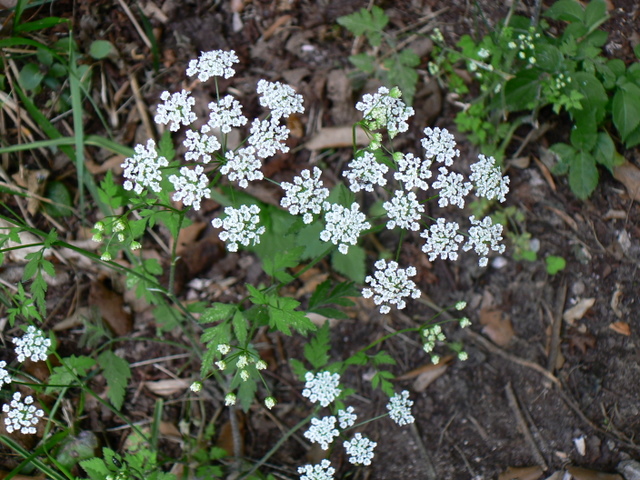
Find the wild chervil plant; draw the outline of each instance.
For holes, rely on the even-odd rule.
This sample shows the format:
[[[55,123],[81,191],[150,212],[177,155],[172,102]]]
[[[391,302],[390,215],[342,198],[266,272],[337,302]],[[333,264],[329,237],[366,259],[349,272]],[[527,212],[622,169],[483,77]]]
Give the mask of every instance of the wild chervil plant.
[[[326,185],[320,165],[303,171],[282,184],[281,208],[261,203],[244,192],[250,182],[268,181],[260,169],[265,158],[288,151],[286,118],[304,112],[303,99],[291,86],[260,80],[256,90],[265,115],[249,121],[238,99],[219,91],[218,78],[232,78],[238,59],[234,52],[211,51],[190,62],[186,75],[215,83],[216,100],[209,104],[209,118],[199,121],[192,109],[196,101],[189,91],[162,92],[154,121],[174,132],[185,129],[184,159],[178,159],[167,131],[157,145],[152,139],[134,148],[134,153],[122,163],[124,183],[119,187],[110,173],[103,179],[99,193],[102,200],[121,213],[103,218],[94,225],[93,240],[103,243],[100,261],[117,268],[111,261],[124,252],[137,267],[128,271],[127,284],[158,305],[164,295],[184,318],[202,324],[201,341],[204,345],[200,377],[190,385],[196,394],[206,387],[221,391],[225,406],[249,409],[257,395],[270,410],[279,400],[261,374],[268,366],[252,342],[259,328],[266,326],[284,334],[316,332],[304,346],[305,361],[292,359],[290,364],[304,386],[301,394],[314,405],[310,415],[287,433],[246,476],[258,469],[293,432],[307,425],[304,438],[328,451],[339,440],[351,464],[370,465],[378,445],[359,430],[371,419],[357,424],[356,407],[344,404],[355,391],[340,382],[348,367],[369,365],[376,371],[370,383],[389,396],[386,414],[401,427],[414,421],[408,391],[396,393],[390,380],[394,375],[383,367],[395,362],[385,351],[369,352],[392,334],[364,347],[346,360],[330,363],[329,322],[318,328],[307,316],[307,312],[343,319],[346,314],[338,308],[353,305],[349,297],[370,297],[383,315],[402,308],[422,294],[413,279],[417,268],[399,263],[400,244],[394,259],[377,259],[370,275],[362,275],[362,290],[355,289],[354,282],[322,282],[308,300],[307,311],[300,309],[300,302],[281,293],[283,287],[328,255],[336,268],[358,278],[359,264],[364,265],[363,237],[385,228],[399,233],[400,238],[423,238],[422,251],[431,258],[456,260],[460,250],[477,252],[480,266],[486,266],[490,252],[503,252],[501,225],[470,215],[467,230],[454,221],[426,216],[424,203],[438,197],[438,206],[463,208],[469,195],[504,202],[509,182],[491,157],[480,156],[468,178],[453,170],[459,154],[453,136],[445,129],[425,127],[422,154],[397,152],[383,145],[408,129],[413,110],[402,101],[400,89],[382,87],[375,93],[365,95],[355,108],[364,115],[359,125],[369,134],[370,144],[355,153],[343,173],[346,185]],[[260,257],[271,284],[264,286],[246,285],[248,296],[237,304],[215,303],[207,308],[188,309],[173,293],[178,234],[188,223],[187,210],[199,210],[207,198],[213,198],[223,207],[211,222],[229,251],[250,250]],[[46,393],[73,387],[87,388],[81,380],[98,364],[107,378],[109,403],[93,394],[120,416],[130,372],[127,362],[106,349],[96,357],[57,357],[62,365],[53,367]],[[159,471],[154,442],[130,422],[139,446],[122,456],[105,447],[102,458],[90,458],[79,463],[93,480],[151,475],[168,480],[174,476]],[[167,290],[155,278],[164,272],[156,261],[138,257],[145,229],[161,222],[174,238]],[[45,419],[44,412],[17,391],[12,402],[3,407],[7,427],[32,434],[37,423]],[[31,324],[23,337],[14,340],[17,360],[45,361],[53,351],[50,338]],[[447,341],[439,323],[435,321],[397,333],[420,332],[425,351],[437,363],[436,347]],[[300,479],[331,479],[335,471],[329,459],[299,468]],[[230,131],[249,125],[249,134],[237,145],[230,144]],[[42,312],[20,309],[13,315],[35,323]],[[361,202],[364,192],[380,199],[375,213]],[[452,342],[449,346],[462,359],[467,358],[461,345]],[[12,379],[1,364],[0,381],[8,385]],[[56,428],[53,409],[46,429]],[[204,462],[221,458],[217,452],[211,452]],[[287,271],[303,265],[294,276]],[[45,247],[56,243],[53,236]],[[454,307],[463,310],[464,301]]]

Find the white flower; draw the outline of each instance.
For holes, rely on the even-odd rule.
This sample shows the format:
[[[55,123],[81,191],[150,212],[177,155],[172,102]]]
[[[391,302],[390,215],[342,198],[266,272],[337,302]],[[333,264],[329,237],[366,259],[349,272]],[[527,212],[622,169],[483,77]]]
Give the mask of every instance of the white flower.
[[[174,186],[175,192],[172,198],[175,201],[182,201],[183,205],[187,206],[192,205],[195,210],[199,210],[202,198],[210,198],[211,190],[207,187],[208,183],[208,179],[204,172],[202,165],[198,165],[192,170],[185,166],[180,169],[180,175],[170,175],[169,180]]]
[[[123,185],[124,189],[129,191],[133,189],[136,194],[140,195],[144,188],[149,188],[155,192],[160,192],[162,189],[159,183],[162,181],[161,168],[169,166],[166,158],[162,157],[158,157],[155,147],[155,143],[152,139],[148,139],[146,147],[140,143],[134,147],[135,153],[133,157],[125,159],[121,166],[124,170],[123,177],[127,179]]]
[[[196,381],[197,382],[193,382],[190,386],[190,390],[195,393],[197,393],[201,391],[203,386],[202,382]]]
[[[235,151],[227,151],[225,156],[227,163],[220,168],[220,173],[228,176],[228,180],[238,182],[238,186],[242,188],[247,188],[249,181],[262,180],[264,176],[261,170],[262,162],[257,158],[254,146],[246,146]]]
[[[15,353],[19,362],[23,362],[29,357],[33,362],[44,361],[47,359],[48,353],[48,349],[51,345],[51,339],[45,338],[43,332],[33,326],[29,326],[26,333],[22,337],[13,339],[13,341],[16,346]]]
[[[267,364],[264,360],[258,360],[255,365],[255,368],[260,371],[266,369],[268,365]]]
[[[169,125],[169,129],[174,132],[180,128],[180,124],[189,125],[198,118],[191,110],[192,106],[195,105],[195,99],[189,95],[191,93],[183,89],[182,91],[171,94],[167,91],[162,92],[161,97],[165,104],[159,104],[157,108],[157,113],[153,120],[158,124]]]
[[[230,351],[230,345],[226,344],[220,344],[217,346],[217,350],[218,350],[220,354],[225,355],[229,353]]]
[[[398,394],[396,394],[390,398],[390,402],[386,406],[389,412],[390,418],[400,426],[412,423],[414,423],[415,419],[411,412],[411,407],[414,402],[409,399],[409,392],[405,390]]]
[[[404,309],[406,305],[404,298],[409,296],[415,299],[419,298],[421,293],[414,282],[408,278],[417,274],[415,267],[411,266],[406,269],[402,269],[398,268],[398,263],[394,261],[387,263],[383,258],[374,263],[376,270],[373,277],[368,275],[364,281],[372,288],[365,288],[362,292],[363,297],[368,298],[373,297],[375,305],[381,305],[380,311],[383,315],[390,311],[390,305],[395,305],[399,309]]]
[[[466,308],[467,304],[466,301],[458,301],[455,305],[455,309],[459,311],[460,311]]]
[[[247,381],[249,379],[250,375],[248,371],[246,370],[241,370],[240,372],[240,376],[243,381]]]
[[[369,128],[375,130],[382,128],[386,128],[391,139],[398,133],[408,131],[407,119],[414,114],[414,109],[408,106],[396,95],[390,95],[398,90],[396,89],[391,93],[387,87],[380,87],[375,95],[365,94],[360,102],[356,104],[355,108],[359,111],[363,112],[363,117]]]
[[[354,412],[354,406],[350,406],[343,410],[338,410],[337,415],[338,415],[339,423],[341,429],[345,429],[353,426],[356,420],[357,420],[357,416]]]
[[[339,388],[340,375],[336,373],[332,374],[328,371],[318,372],[315,376],[312,372],[307,372],[305,376],[306,383],[302,395],[314,403],[319,402],[324,407],[328,406],[341,393],[341,389]]]
[[[451,166],[455,157],[459,157],[460,153],[455,147],[456,145],[455,138],[449,133],[447,129],[441,129],[437,127],[433,129],[428,127],[423,130],[426,137],[421,140],[422,145],[425,150],[425,157],[443,163],[447,166]]]
[[[267,397],[264,402],[266,407],[270,410],[274,407],[276,403],[276,399],[273,397]]]
[[[247,122],[247,118],[242,114],[241,105],[232,95],[227,95],[218,102],[213,102],[209,103],[208,107],[210,111],[210,119],[208,124],[212,129],[219,128],[222,133],[229,133],[233,127],[239,127],[245,125]]]
[[[190,161],[198,161],[201,157],[204,164],[209,163],[212,159],[211,154],[219,149],[221,146],[217,138],[213,135],[206,135],[211,131],[211,127],[206,124],[202,126],[200,131],[190,130],[186,132],[186,138],[183,143],[187,150],[185,154],[185,160]]]
[[[420,226],[418,222],[421,218],[420,214],[424,212],[424,206],[419,203],[414,192],[409,192],[408,194],[401,190],[397,190],[393,198],[383,204],[383,208],[385,209],[390,220],[387,223],[387,228],[391,230],[397,226],[409,230],[415,231],[419,230]]]
[[[377,444],[378,443],[372,441],[365,437],[363,437],[361,433],[356,433],[352,440],[343,442],[347,454],[350,455],[349,462],[358,466],[359,464],[366,465],[370,465],[374,455],[373,451]]]
[[[288,152],[289,148],[285,143],[289,135],[290,131],[284,126],[279,125],[272,120],[263,120],[255,119],[252,124],[248,141],[249,144],[255,147],[258,157],[265,158],[275,155],[278,150],[284,153]]]
[[[494,164],[496,159],[479,154],[479,161],[470,166],[472,173],[469,178],[474,184],[478,196],[491,200],[495,198],[502,202],[506,201],[505,196],[509,190],[508,184],[510,180],[507,176],[502,176],[500,168]]]
[[[487,265],[488,261],[487,256],[489,252],[489,248],[494,251],[502,254],[505,250],[505,246],[500,244],[502,237],[503,226],[500,224],[493,225],[490,217],[485,217],[482,221],[476,220],[474,215],[469,218],[473,226],[469,228],[469,238],[462,248],[467,251],[473,248],[480,257],[479,262],[479,266],[483,267]]]
[[[422,232],[420,236],[426,239],[425,245],[422,246],[422,251],[429,254],[429,261],[433,261],[439,256],[444,260],[448,258],[453,261],[457,260],[459,245],[464,239],[462,235],[458,233],[459,227],[458,223],[454,222],[447,222],[442,218],[438,218],[436,223],[432,224],[429,229]]]
[[[355,193],[364,190],[369,192],[373,192],[373,186],[376,185],[382,186],[386,185],[387,181],[383,176],[388,170],[387,165],[378,162],[373,153],[366,151],[363,155],[352,160],[348,165],[349,169],[342,174],[350,181],[350,190]]]
[[[362,231],[367,229],[371,226],[366,220],[365,214],[359,211],[359,205],[354,202],[349,209],[341,205],[325,202],[323,207],[326,211],[325,216],[326,227],[320,234],[321,241],[330,242],[338,246],[338,250],[343,254],[347,254],[349,245],[356,245],[359,236]]]
[[[281,206],[288,209],[292,215],[303,215],[303,223],[310,224],[313,220],[313,214],[320,214],[324,202],[329,195],[329,190],[323,187],[323,183],[320,179],[322,172],[318,167],[314,167],[312,177],[310,170],[303,170],[299,176],[294,177],[293,183],[283,182],[280,185],[286,194],[281,201]]]
[[[213,76],[223,76],[227,79],[236,74],[231,65],[239,62],[237,55],[234,51],[228,51],[216,50],[218,51],[202,52],[199,58],[190,61],[186,74],[190,76],[198,75],[198,79],[203,83]]]
[[[485,48],[481,48],[477,53],[477,54],[481,59],[485,59],[489,57],[490,55],[490,51]]]
[[[271,118],[276,121],[282,117],[287,118],[293,113],[304,113],[303,101],[303,97],[295,92],[291,86],[277,82],[271,82],[261,79],[257,85],[257,92],[260,96],[259,101],[261,106],[271,109]]]
[[[4,361],[0,361],[0,388],[4,385],[2,384],[7,384],[11,383],[12,379],[8,372],[4,367],[6,367],[6,362]]]
[[[300,480],[333,480],[333,475],[335,474],[335,470],[328,459],[323,459],[320,464],[314,465],[307,465],[298,468],[298,472],[301,476],[300,475]]]
[[[438,203],[441,208],[443,208],[450,204],[455,205],[462,209],[465,203],[464,197],[471,191],[473,185],[469,182],[464,182],[464,178],[462,175],[455,172],[450,172],[444,167],[439,168],[440,173],[437,178],[437,181],[432,184],[432,188],[440,190]]]
[[[238,358],[236,365],[236,368],[241,369],[247,366],[249,362],[249,360],[247,356],[245,355],[240,355]]]
[[[33,398],[30,396],[25,397],[24,404],[21,400],[21,393],[16,391],[13,395],[13,400],[8,404],[4,404],[2,408],[3,412],[8,413],[4,419],[5,427],[8,433],[18,431],[23,434],[35,434],[36,430],[35,425],[39,423],[39,418],[43,417],[44,413],[42,409],[37,409],[33,404]]]
[[[333,441],[333,438],[339,435],[339,431],[335,428],[336,420],[335,416],[326,416],[321,419],[313,418],[311,421],[311,425],[304,435],[307,438],[313,443],[318,443],[323,450],[327,450],[329,446]]]
[[[224,231],[220,233],[219,238],[227,243],[227,247],[229,251],[234,252],[238,251],[238,242],[244,246],[255,245],[260,244],[260,236],[266,231],[264,226],[258,226],[260,209],[257,205],[243,205],[238,209],[231,207],[226,207],[224,211],[227,216],[224,220],[217,218],[211,221],[214,228],[222,228]]]
[[[236,401],[236,395],[233,393],[228,393],[225,397],[224,402],[225,400],[225,406],[231,406],[235,405]]]
[[[403,182],[404,187],[407,191],[417,187],[423,190],[428,190],[428,185],[426,180],[432,177],[432,173],[430,169],[432,163],[432,159],[422,160],[411,153],[408,153],[403,155],[397,162],[398,168],[394,174],[394,178],[399,181]]]

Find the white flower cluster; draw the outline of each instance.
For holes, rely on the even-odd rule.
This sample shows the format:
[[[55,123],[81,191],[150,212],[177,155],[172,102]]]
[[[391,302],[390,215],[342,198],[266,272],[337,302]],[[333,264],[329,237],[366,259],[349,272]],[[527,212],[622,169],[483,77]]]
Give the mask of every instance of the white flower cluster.
[[[12,401],[8,404],[3,404],[2,411],[7,414],[4,420],[5,426],[8,433],[17,432],[24,434],[35,434],[36,430],[35,425],[39,424],[39,420],[44,414],[43,410],[37,409],[33,403],[33,398],[30,396],[25,397],[24,402],[21,401],[22,396],[20,392],[14,392]]]
[[[483,267],[488,264],[488,260],[487,256],[490,249],[499,253],[503,253],[505,249],[504,245],[500,243],[502,240],[502,234],[503,226],[500,224],[493,225],[492,221],[490,217],[486,217],[481,221],[476,219],[474,215],[469,218],[472,225],[469,229],[469,238],[463,247],[464,252],[473,248],[480,257],[479,266]]]
[[[263,120],[255,119],[252,124],[250,135],[247,142],[256,149],[257,156],[261,158],[266,158],[275,155],[279,149],[283,154],[289,151],[289,147],[284,144],[288,137],[290,132],[285,126],[278,125],[274,120]]]
[[[404,188],[408,191],[416,187],[426,191],[428,189],[428,185],[426,181],[432,177],[431,167],[432,163],[431,159],[422,160],[410,153],[400,154],[402,156],[397,161],[398,169],[394,174],[394,178],[399,181],[404,183]]]
[[[197,74],[200,81],[205,82],[212,77],[216,77],[232,78],[235,74],[235,70],[232,68],[233,64],[238,63],[239,59],[234,51],[228,51],[216,50],[218,51],[202,52],[199,58],[190,61],[186,73],[189,77]]]
[[[425,157],[438,162],[443,163],[447,166],[451,166],[455,158],[460,156],[460,152],[456,148],[455,138],[445,129],[441,129],[437,127],[433,129],[426,127],[423,132],[426,136],[420,141],[425,151]]]
[[[44,361],[48,358],[48,350],[51,345],[51,340],[44,337],[43,331],[35,328],[34,326],[28,326],[26,333],[22,337],[13,339],[13,341],[16,346],[15,351],[19,362],[23,362],[29,357],[33,362]]]
[[[349,406],[344,410],[339,410],[337,414],[338,414],[339,424],[341,429],[346,429],[353,426],[357,420],[357,416],[354,412],[354,406]]]
[[[208,177],[204,174],[202,165],[197,165],[194,170],[185,166],[180,169],[180,175],[170,175],[169,180],[174,186],[175,192],[172,198],[175,201],[181,201],[185,206],[193,205],[194,210],[199,210],[202,198],[210,198],[211,190],[207,187],[208,183]]]
[[[506,200],[505,196],[509,190],[508,186],[510,179],[502,176],[500,168],[495,165],[495,158],[489,157],[479,154],[479,161],[471,165],[471,172],[470,179],[474,184],[478,196],[483,197],[489,200],[498,199],[501,203]]]
[[[124,189],[129,191],[133,189],[136,194],[140,195],[144,188],[149,188],[155,192],[160,192],[162,189],[159,182],[163,180],[161,167],[168,167],[168,160],[163,157],[159,157],[155,147],[156,145],[152,139],[149,139],[146,146],[139,144],[134,147],[135,155],[130,158],[126,158],[124,162],[121,166],[124,170],[123,177],[127,179],[123,185]]]
[[[363,112],[363,118],[370,129],[375,130],[382,128],[386,128],[391,138],[400,133],[404,132],[408,130],[408,123],[405,121],[415,113],[413,108],[408,106],[399,98],[400,94],[399,89],[395,88],[391,91],[385,87],[380,87],[377,93],[364,95],[361,102],[359,102],[355,105],[356,110]]]
[[[195,103],[195,99],[189,95],[191,93],[184,90],[171,94],[167,91],[163,91],[160,98],[165,102],[157,106],[157,113],[153,120],[158,124],[166,125],[169,124],[170,131],[175,132],[179,130],[180,124],[189,125],[197,119],[196,114],[190,110]]]
[[[306,383],[302,395],[314,403],[319,402],[324,408],[333,402],[341,392],[339,387],[340,375],[336,373],[332,374],[328,370],[314,374],[308,371],[305,376]]]
[[[0,388],[5,384],[7,384],[11,383],[12,379],[8,372],[5,368],[7,364],[6,363],[5,361],[0,361]]]
[[[211,102],[208,106],[210,113],[210,118],[208,124],[212,129],[219,128],[222,133],[227,133],[231,132],[232,127],[239,127],[243,126],[247,123],[247,119],[242,113],[241,105],[232,95],[227,95],[218,101],[220,102]]]
[[[458,206],[460,209],[464,208],[465,202],[464,197],[472,190],[472,183],[464,181],[464,177],[460,174],[455,172],[449,172],[446,167],[439,167],[440,173],[437,178],[437,181],[432,184],[432,187],[440,190],[438,204],[442,209],[450,204]]]
[[[411,266],[406,269],[400,269],[398,263],[394,261],[387,263],[385,259],[380,259],[375,264],[376,271],[373,276],[367,276],[365,281],[370,287],[362,290],[362,294],[365,299],[373,297],[375,305],[380,305],[380,312],[383,314],[389,313],[391,305],[395,305],[399,310],[405,308],[406,304],[404,298],[409,297],[416,299],[420,297],[421,293],[414,282],[408,278],[417,274],[415,267]]]
[[[227,162],[220,169],[220,173],[227,176],[230,181],[238,182],[238,186],[242,188],[247,188],[249,181],[261,180],[265,177],[260,169],[262,165],[261,161],[257,158],[255,149],[252,145],[238,149],[236,152],[229,150],[225,156]]]
[[[286,193],[281,202],[281,206],[288,209],[292,215],[303,215],[303,223],[310,224],[313,220],[313,214],[320,214],[324,202],[329,195],[329,190],[323,187],[323,183],[320,179],[322,172],[318,167],[314,167],[312,177],[310,170],[303,170],[299,176],[294,177],[293,183],[285,182],[281,182],[281,187]]]
[[[458,260],[458,251],[460,244],[464,239],[462,235],[458,233],[459,227],[458,223],[454,222],[446,222],[444,218],[438,218],[436,222],[430,226],[429,230],[423,231],[420,235],[427,240],[422,248],[422,251],[429,254],[429,261],[434,261],[438,256],[445,261],[448,257],[452,261]]]
[[[301,476],[300,475],[300,480],[333,480],[333,476],[335,473],[335,469],[331,465],[330,461],[324,458],[319,464],[315,465],[307,465],[298,468],[298,472]]]
[[[374,455],[373,449],[377,446],[377,443],[365,437],[360,433],[356,433],[351,441],[345,441],[344,446],[347,454],[350,455],[349,461],[353,464],[358,465],[362,465],[369,466]]]
[[[401,228],[413,231],[417,231],[421,228],[418,222],[421,218],[421,214],[425,211],[424,207],[418,202],[416,194],[412,192],[407,193],[402,190],[396,190],[395,195],[391,200],[384,203],[383,207],[386,211],[389,218],[387,228],[391,230],[397,226]]]
[[[228,216],[223,220],[216,218],[211,221],[213,228],[222,228],[219,238],[227,243],[227,249],[232,252],[237,252],[239,243],[245,246],[260,244],[260,237],[265,231],[265,226],[259,226],[259,218],[260,208],[256,205],[242,205],[238,209],[231,207],[226,207],[224,213]]]
[[[361,232],[371,227],[370,223],[366,221],[366,215],[359,211],[359,204],[355,202],[348,208],[338,204],[332,204],[325,202],[323,207],[326,211],[325,216],[325,229],[321,232],[320,237],[321,241],[330,242],[338,246],[339,252],[346,255],[348,251],[349,245],[356,245]]]
[[[352,160],[347,166],[351,169],[346,171],[342,174],[350,181],[350,190],[356,193],[362,190],[373,192],[374,185],[385,186],[387,181],[384,177],[388,170],[387,165],[378,162],[373,153],[366,151],[363,155]]]
[[[288,118],[292,113],[304,113],[303,100],[301,95],[297,94],[291,86],[283,84],[279,82],[271,82],[261,79],[257,85],[257,93],[261,95],[259,101],[261,106],[271,109],[271,117],[275,122],[281,118]]]
[[[208,164],[212,159],[211,154],[218,150],[221,146],[217,138],[213,135],[207,135],[211,130],[210,126],[206,124],[201,127],[200,131],[190,130],[186,131],[186,138],[182,144],[188,149],[185,155],[185,160],[190,161],[198,161],[202,157],[202,163]]]
[[[339,431],[335,428],[336,420],[336,416],[327,416],[320,419],[314,417],[311,421],[311,426],[303,435],[313,443],[318,443],[323,450],[327,450],[335,437],[339,435]]]
[[[388,409],[390,418],[400,426],[408,424],[414,423],[415,419],[411,412],[411,407],[414,402],[409,399],[409,392],[405,390],[391,397],[389,402],[386,407]]]

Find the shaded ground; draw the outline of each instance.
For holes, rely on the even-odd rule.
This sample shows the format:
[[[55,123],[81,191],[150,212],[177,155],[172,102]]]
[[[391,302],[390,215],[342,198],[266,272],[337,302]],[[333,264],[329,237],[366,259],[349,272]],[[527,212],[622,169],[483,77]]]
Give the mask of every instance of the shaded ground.
[[[400,429],[388,419],[368,425],[364,431],[379,444],[372,467],[353,469],[339,451],[332,456],[342,478],[399,479],[492,479],[509,467],[540,466],[549,474],[570,464],[610,472],[624,458],[638,458],[640,448],[633,441],[639,429],[640,366],[637,342],[639,289],[637,270],[640,259],[640,208],[627,197],[622,186],[606,176],[590,200],[582,203],[573,198],[563,178],[550,185],[533,161],[527,169],[510,168],[511,190],[507,203],[526,212],[526,229],[539,243],[538,258],[556,254],[568,260],[564,272],[550,277],[543,262],[514,262],[508,251],[500,261],[480,270],[475,258],[464,256],[458,263],[428,262],[420,250],[419,237],[407,242],[401,258],[419,268],[420,286],[433,304],[413,303],[405,313],[382,317],[364,300],[348,320],[333,325],[334,358],[341,359],[389,332],[418,325],[437,312],[437,308],[465,299],[473,325],[471,333],[448,328],[449,335],[463,342],[470,358],[466,362],[453,361],[427,388],[416,392],[415,377],[397,384],[412,391],[416,425]],[[110,2],[82,2],[76,5],[77,37],[81,43],[95,39],[94,30],[117,46],[121,58],[106,67],[110,86],[114,91],[135,77],[141,85],[141,94],[150,107],[156,104],[160,91],[187,88],[183,73],[187,62],[203,50],[234,49],[240,57],[239,72],[229,85],[245,97],[245,105],[255,104],[254,86],[259,78],[289,82],[304,96],[307,112],[301,119],[306,134],[297,139],[298,146],[322,126],[347,124],[358,119],[351,107],[361,94],[346,77],[354,39],[335,24],[338,17],[365,6],[367,2],[256,1],[250,2],[150,2],[143,8],[158,36],[160,72],[154,76],[148,52],[124,11]],[[259,459],[286,430],[309,413],[286,359],[301,355],[300,339],[269,334],[261,338],[279,405],[270,413],[258,407],[243,418],[246,457]],[[185,294],[207,300],[235,300],[243,295],[243,284],[260,278],[259,261],[247,255],[222,254],[208,229],[200,246],[207,268],[196,277],[212,281],[199,291],[189,288]],[[402,1],[385,6],[396,30],[447,7],[431,20],[452,44],[463,33],[492,27],[479,21],[475,4],[462,0]],[[453,129],[455,110],[439,91],[421,84],[415,105],[417,114],[405,148],[418,152],[420,131],[429,124]],[[613,1],[612,20],[604,26],[611,34],[607,52],[629,61],[638,23],[638,8],[632,0]],[[155,397],[141,382],[167,378],[150,364],[134,368],[134,378],[125,407],[136,420],[150,418]],[[297,465],[320,458],[300,437],[290,440],[270,461],[274,474],[294,479]],[[399,362],[392,370],[400,376],[430,362],[415,340],[397,336],[383,346]],[[370,390],[367,371],[354,369],[344,381],[360,393],[353,404],[364,418],[383,412],[386,399]],[[265,166],[265,175],[283,180],[318,159],[317,153],[292,148],[292,153],[275,158]],[[152,132],[146,131],[139,112],[130,106],[117,112],[116,136],[129,145],[144,141]],[[134,348],[124,344],[121,351],[131,363],[182,352],[139,341]],[[593,306],[571,325],[561,320],[562,312],[586,299],[593,299]],[[134,316],[134,336],[153,336],[155,327],[148,315]],[[207,419],[215,413],[218,426],[227,421],[220,395],[213,389]],[[348,148],[323,155],[322,162],[338,170],[351,154]],[[505,9],[488,0],[480,3],[487,21],[503,17]],[[116,421],[96,411],[88,421],[97,430],[112,427]],[[187,414],[179,403],[167,409],[165,421],[175,423]],[[170,371],[194,369],[184,358],[162,363]],[[218,206],[209,201],[195,219],[208,223]],[[193,93],[205,106],[215,93],[198,85]],[[463,160],[473,158],[477,151],[458,135]],[[527,155],[540,156],[539,145],[529,145]],[[507,335],[507,341],[497,347],[495,335]],[[180,333],[169,332],[167,338],[181,341]],[[420,68],[426,80],[427,53]],[[479,323],[494,318],[486,331]],[[628,326],[632,335],[624,334],[620,321]],[[625,152],[632,162],[638,152]],[[269,190],[251,192],[268,197]]]

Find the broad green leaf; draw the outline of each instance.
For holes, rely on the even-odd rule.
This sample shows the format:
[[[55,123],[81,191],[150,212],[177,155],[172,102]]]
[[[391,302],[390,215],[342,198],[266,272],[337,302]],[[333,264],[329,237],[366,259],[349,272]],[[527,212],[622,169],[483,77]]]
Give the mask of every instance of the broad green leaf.
[[[332,267],[337,271],[347,276],[351,280],[358,283],[363,283],[365,278],[365,252],[360,246],[349,246],[348,254],[344,255],[336,250],[331,257]]]
[[[571,189],[576,196],[581,199],[586,199],[593,191],[597,185],[598,181],[598,172],[594,158],[588,152],[580,151],[574,158],[571,164],[569,174],[569,182]]]
[[[113,406],[119,411],[123,404],[129,379],[131,378],[131,371],[128,362],[110,351],[104,351],[98,358],[98,363],[103,370],[103,374],[107,382],[108,390],[107,395]]]
[[[603,23],[608,19],[608,15],[606,9],[606,3],[602,0],[591,0],[588,4],[585,10],[584,15],[584,20],[585,26],[590,29],[594,29]]]
[[[25,90],[33,90],[37,88],[42,81],[44,77],[44,73],[40,70],[39,66],[33,63],[28,63],[20,70],[19,75],[20,83]]]
[[[622,140],[626,142],[630,133],[640,125],[640,87],[631,83],[627,83],[619,88],[618,88],[613,98],[612,107],[612,116],[614,124],[620,133]]]
[[[599,124],[603,120],[605,113],[605,107],[608,101],[608,97],[600,81],[592,74],[584,72],[575,72],[572,83],[579,92],[585,97],[581,100],[582,110],[570,110],[570,112],[576,121],[585,114],[583,112],[589,112],[594,116],[595,122]]]
[[[298,266],[305,249],[302,245],[294,248],[278,251],[273,257],[266,257],[262,259],[264,272],[280,281],[280,282],[287,283],[293,280],[293,276],[284,271],[289,268],[294,268]]]
[[[543,43],[536,46],[535,55],[536,61],[536,65],[541,69],[548,72],[557,72],[564,62],[564,57],[558,48],[552,45]]]
[[[80,465],[89,476],[91,480],[104,480],[111,472],[106,468],[104,460],[99,458],[95,457],[90,459],[86,460],[80,462]]]
[[[526,69],[518,72],[515,77],[508,81],[505,86],[505,98],[506,108],[510,111],[514,112],[533,108],[538,101],[540,85],[539,80],[539,70],[535,69]]]
[[[556,20],[561,20],[569,22],[582,22],[584,18],[584,11],[581,5],[574,0],[561,0],[556,2],[545,12],[545,16],[549,17]]]
[[[546,267],[547,271],[550,275],[555,275],[566,267],[566,261],[563,257],[550,255],[545,258]]]
[[[297,245],[304,246],[305,249],[302,255],[301,259],[314,259],[319,257],[327,251],[329,245],[321,240],[320,239],[320,233],[323,231],[324,227],[321,221],[316,221],[311,224],[306,225],[299,230],[296,240]]]
[[[56,203],[53,204],[45,203],[44,207],[47,213],[53,217],[57,217],[69,215],[72,213],[72,202],[70,193],[64,184],[58,181],[48,182],[45,192],[45,197]]]
[[[570,135],[571,143],[577,150],[591,151],[595,146],[597,139],[597,127],[594,119],[590,112],[585,112],[579,119],[579,120],[573,127]]]
[[[115,50],[113,45],[111,42],[104,40],[96,40],[91,43],[89,50],[89,53],[93,58],[98,60],[104,58],[108,56]]]
[[[416,92],[416,86],[418,79],[418,74],[415,67],[420,64],[420,59],[411,48],[401,50],[400,54],[394,56],[384,62],[389,85],[398,86],[402,92],[406,103],[411,106]]]
[[[351,14],[338,18],[336,22],[346,28],[357,36],[365,34],[372,46],[379,46],[381,42],[381,35],[389,20],[383,9],[374,5],[370,12],[365,8]]]
[[[268,299],[268,303],[269,326],[287,335],[291,335],[291,327],[304,335],[308,331],[313,331],[317,328],[309,319],[304,312],[294,310],[299,306],[300,302],[288,297],[282,297],[274,295],[269,295]]]
[[[595,146],[592,153],[597,163],[605,166],[613,175],[613,168],[616,167],[618,155],[613,141],[608,133],[604,131],[597,132],[597,138]]]
[[[201,336],[201,341],[209,346],[210,344],[214,349],[220,344],[229,344],[231,337],[231,328],[228,322],[226,322],[215,326],[207,328],[203,332]]]

